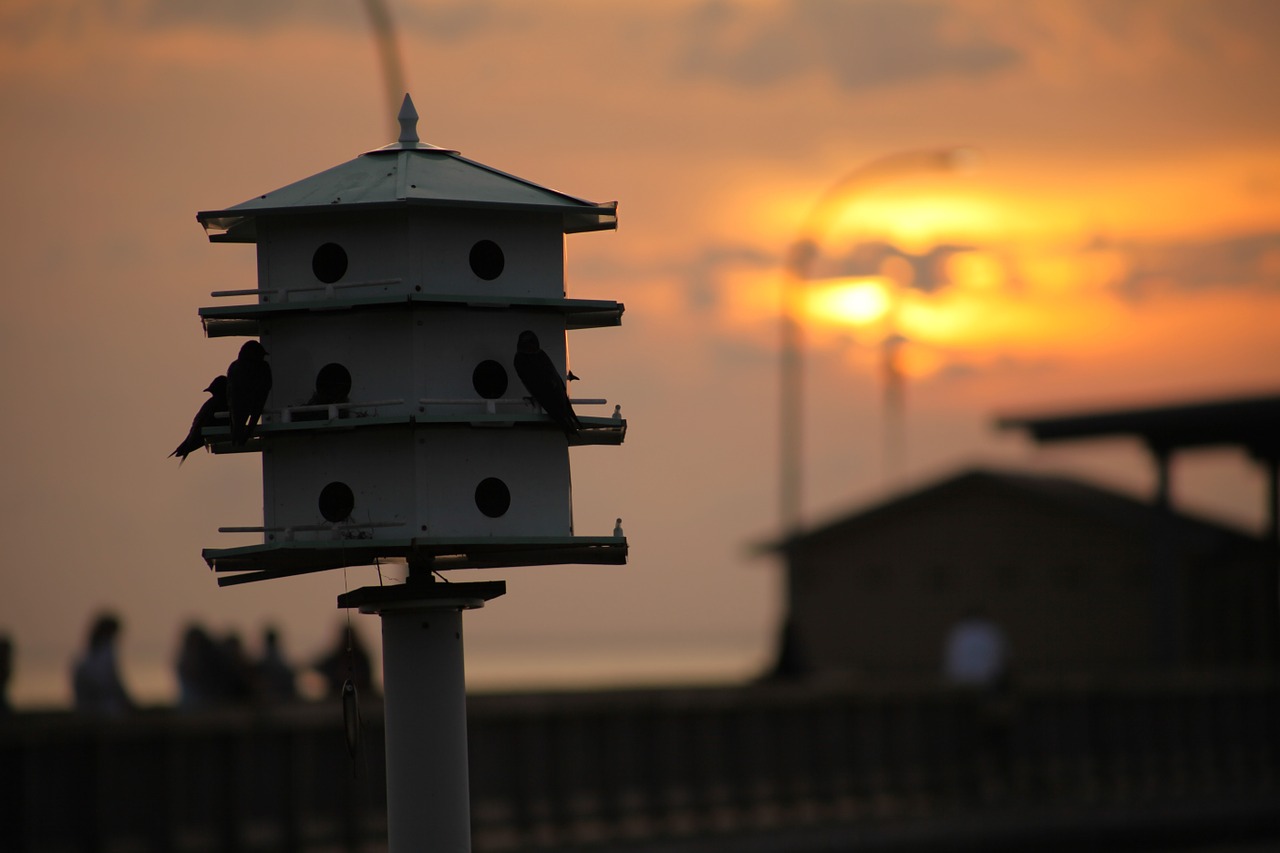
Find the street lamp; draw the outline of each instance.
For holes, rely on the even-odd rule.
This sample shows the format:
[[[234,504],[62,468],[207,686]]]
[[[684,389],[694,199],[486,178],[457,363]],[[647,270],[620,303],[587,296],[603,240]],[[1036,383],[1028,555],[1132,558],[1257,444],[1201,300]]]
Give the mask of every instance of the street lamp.
[[[855,169],[830,186],[818,199],[807,215],[795,240],[790,246],[784,268],[780,317],[781,358],[780,363],[780,517],[784,536],[793,536],[801,525],[803,388],[803,293],[826,230],[835,215],[852,201],[856,194],[872,186],[911,175],[939,171],[953,171],[967,166],[972,158],[972,150],[965,148],[936,149],[900,152],[877,159]],[[886,348],[886,373],[899,385],[892,348]],[[886,393],[892,398],[900,390],[895,386]]]
[[[400,50],[396,36],[396,28],[386,0],[363,0],[363,4],[372,29],[379,58],[392,128],[398,131],[398,123],[396,118],[406,91]]]

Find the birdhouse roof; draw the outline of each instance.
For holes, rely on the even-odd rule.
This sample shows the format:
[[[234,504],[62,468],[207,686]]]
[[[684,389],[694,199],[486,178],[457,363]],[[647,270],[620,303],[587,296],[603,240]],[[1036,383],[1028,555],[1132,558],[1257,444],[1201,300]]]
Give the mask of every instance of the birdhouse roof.
[[[463,157],[458,152],[419,142],[416,129],[417,115],[407,94],[400,114],[401,134],[397,142],[296,182],[225,209],[198,212],[197,218],[213,242],[257,242],[256,222],[260,217],[323,213],[360,212],[421,207],[535,212],[561,215],[565,233],[615,229],[617,202],[595,203],[552,190]]]

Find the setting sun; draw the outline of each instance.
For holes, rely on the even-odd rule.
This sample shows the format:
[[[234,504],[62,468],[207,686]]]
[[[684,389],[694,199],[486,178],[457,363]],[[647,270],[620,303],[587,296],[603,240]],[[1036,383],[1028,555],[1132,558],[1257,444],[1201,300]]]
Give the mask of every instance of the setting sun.
[[[815,282],[810,284],[805,301],[806,315],[815,320],[858,326],[864,326],[880,321],[889,313],[892,303],[892,282],[880,277],[868,277]]]

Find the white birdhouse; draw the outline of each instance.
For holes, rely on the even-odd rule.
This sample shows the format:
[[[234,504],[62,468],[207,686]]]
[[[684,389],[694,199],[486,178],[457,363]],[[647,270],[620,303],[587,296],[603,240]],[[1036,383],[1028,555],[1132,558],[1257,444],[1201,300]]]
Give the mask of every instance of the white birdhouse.
[[[570,446],[622,443],[627,425],[605,399],[571,399],[579,423],[565,427],[516,373],[515,357],[522,332],[533,332],[562,386],[568,374],[567,331],[621,324],[621,303],[565,297],[564,235],[616,228],[616,203],[597,204],[555,192],[419,141],[413,104],[406,96],[398,142],[242,204],[196,215],[213,242],[257,243],[258,287],[212,294],[237,303],[200,309],[207,335],[259,337],[266,350],[273,383],[260,423],[247,444],[232,445],[226,427],[204,431],[215,452],[262,452],[263,524],[221,529],[234,534],[261,534],[262,541],[203,551],[225,584],[398,558],[439,569],[569,563],[624,563],[628,546],[619,531],[598,536],[576,535],[571,497]]]

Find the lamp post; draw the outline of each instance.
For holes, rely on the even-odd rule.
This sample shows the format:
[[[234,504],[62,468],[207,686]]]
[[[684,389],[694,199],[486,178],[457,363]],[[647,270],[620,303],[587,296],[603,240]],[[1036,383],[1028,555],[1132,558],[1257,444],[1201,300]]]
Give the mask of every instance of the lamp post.
[[[872,186],[910,175],[938,171],[951,171],[964,166],[972,153],[967,148],[943,148],[900,152],[879,158],[853,170],[828,187],[811,208],[787,254],[783,276],[780,318],[780,483],[779,508],[783,536],[789,537],[797,533],[801,525],[803,424],[803,381],[804,337],[802,296],[827,227],[835,214],[848,205],[858,193]],[[899,391],[895,388],[886,392],[892,397]],[[886,365],[887,374],[897,369]]]
[[[387,100],[388,112],[392,128],[397,126],[397,114],[406,90],[401,55],[396,35],[395,24],[386,0],[363,0],[363,5],[372,29],[379,58]]]

